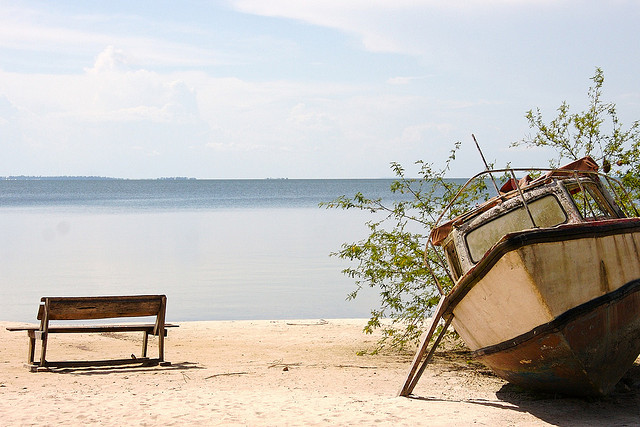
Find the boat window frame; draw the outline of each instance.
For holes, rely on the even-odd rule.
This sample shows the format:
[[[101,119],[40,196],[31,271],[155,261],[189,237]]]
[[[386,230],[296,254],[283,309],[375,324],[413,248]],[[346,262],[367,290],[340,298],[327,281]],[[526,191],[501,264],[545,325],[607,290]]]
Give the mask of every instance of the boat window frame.
[[[445,256],[451,268],[451,270],[454,281],[457,281],[463,274],[463,270],[461,262],[456,245],[454,239],[451,239],[443,245]]]
[[[570,197],[572,203],[581,220],[586,222],[591,221],[598,221],[602,220],[620,218],[618,213],[610,203],[605,195],[596,183],[591,180],[586,180],[580,181],[576,180],[563,182],[563,184]],[[580,208],[574,195],[578,193],[583,193],[586,192],[590,199],[585,198],[584,203],[584,213]],[[597,209],[602,213],[608,213],[608,215],[596,215],[594,210],[589,201],[595,202]],[[588,209],[593,216],[585,215]]]
[[[524,228],[520,230],[516,230],[506,233],[485,250],[479,258],[475,259],[468,240],[469,235],[480,228],[500,219],[513,212],[520,210],[525,211],[525,218],[526,216],[526,207],[522,200],[518,198],[519,203],[487,221],[482,222],[465,231],[462,237],[470,260],[473,265],[477,264],[492,247],[502,239],[505,235],[525,230],[539,228],[539,225],[534,222],[530,228]],[[554,193],[544,193],[526,200],[526,203],[531,210],[531,205],[538,201],[548,197],[553,197],[562,214],[564,217],[564,221],[555,224],[551,226],[546,226],[543,228],[555,227],[569,222],[571,217],[563,205],[560,198]]]

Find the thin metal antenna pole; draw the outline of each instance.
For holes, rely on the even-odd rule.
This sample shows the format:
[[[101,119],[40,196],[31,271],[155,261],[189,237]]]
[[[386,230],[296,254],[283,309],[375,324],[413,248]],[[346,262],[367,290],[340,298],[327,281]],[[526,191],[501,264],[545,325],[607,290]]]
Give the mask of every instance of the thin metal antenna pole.
[[[511,169],[509,170],[515,183],[520,197],[531,221],[534,228],[539,228],[536,224],[530,209],[527,202],[524,197],[522,190],[516,178],[514,171]]]
[[[474,134],[472,134],[472,137],[477,148],[479,152],[484,164],[487,171],[490,171],[490,169],[482,152]],[[496,182],[492,174],[489,172],[489,175],[493,183],[497,195],[500,196],[500,192]]]

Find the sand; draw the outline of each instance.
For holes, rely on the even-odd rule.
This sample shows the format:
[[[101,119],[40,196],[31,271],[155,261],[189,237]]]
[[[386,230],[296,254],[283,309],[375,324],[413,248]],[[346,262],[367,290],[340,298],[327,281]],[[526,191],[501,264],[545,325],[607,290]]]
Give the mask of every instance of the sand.
[[[31,373],[25,367],[27,340],[25,332],[9,332],[4,329],[17,323],[0,322],[0,423],[5,426],[22,425],[238,425],[261,426],[328,425],[390,425],[399,426],[430,425],[636,425],[640,422],[640,366],[634,366],[626,378],[627,386],[602,399],[582,399],[533,394],[516,388],[495,377],[480,365],[470,361],[464,350],[439,352],[434,363],[426,371],[414,392],[415,398],[395,397],[412,359],[412,353],[384,352],[377,354],[361,354],[374,348],[377,337],[361,333],[365,320],[340,320],[183,322],[179,328],[170,330],[166,343],[166,358],[172,366],[62,368],[46,372]],[[139,354],[140,336],[125,334],[67,334],[51,336],[48,351],[49,360],[94,360],[125,357],[133,352]],[[151,341],[150,355],[154,355],[156,341]]]

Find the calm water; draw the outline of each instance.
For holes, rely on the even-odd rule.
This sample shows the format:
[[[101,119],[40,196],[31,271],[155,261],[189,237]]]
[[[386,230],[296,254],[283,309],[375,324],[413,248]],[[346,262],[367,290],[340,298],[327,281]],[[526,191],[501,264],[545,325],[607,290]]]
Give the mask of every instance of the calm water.
[[[320,209],[318,203],[360,191],[367,195],[388,197],[391,180],[141,180],[54,180],[50,181],[0,181],[0,320],[34,321],[39,298],[45,296],[162,293],[168,295],[168,317],[169,321],[192,320],[367,317],[378,299],[372,291],[355,301],[345,302],[345,295],[353,289],[353,282],[340,273],[345,263],[328,255],[342,244],[365,237],[367,213]]]

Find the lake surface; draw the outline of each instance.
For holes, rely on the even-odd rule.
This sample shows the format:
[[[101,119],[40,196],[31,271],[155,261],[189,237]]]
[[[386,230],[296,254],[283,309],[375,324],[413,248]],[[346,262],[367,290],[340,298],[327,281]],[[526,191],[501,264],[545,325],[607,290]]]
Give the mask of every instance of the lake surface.
[[[102,295],[161,293],[168,295],[168,321],[205,320],[368,317],[370,308],[377,307],[377,295],[371,290],[352,302],[344,299],[354,287],[353,281],[340,273],[347,263],[328,255],[342,244],[367,237],[367,213],[319,208],[318,203],[358,192],[374,197],[390,197],[389,186],[393,180],[34,180],[0,181],[0,320],[34,322],[40,296]]]

